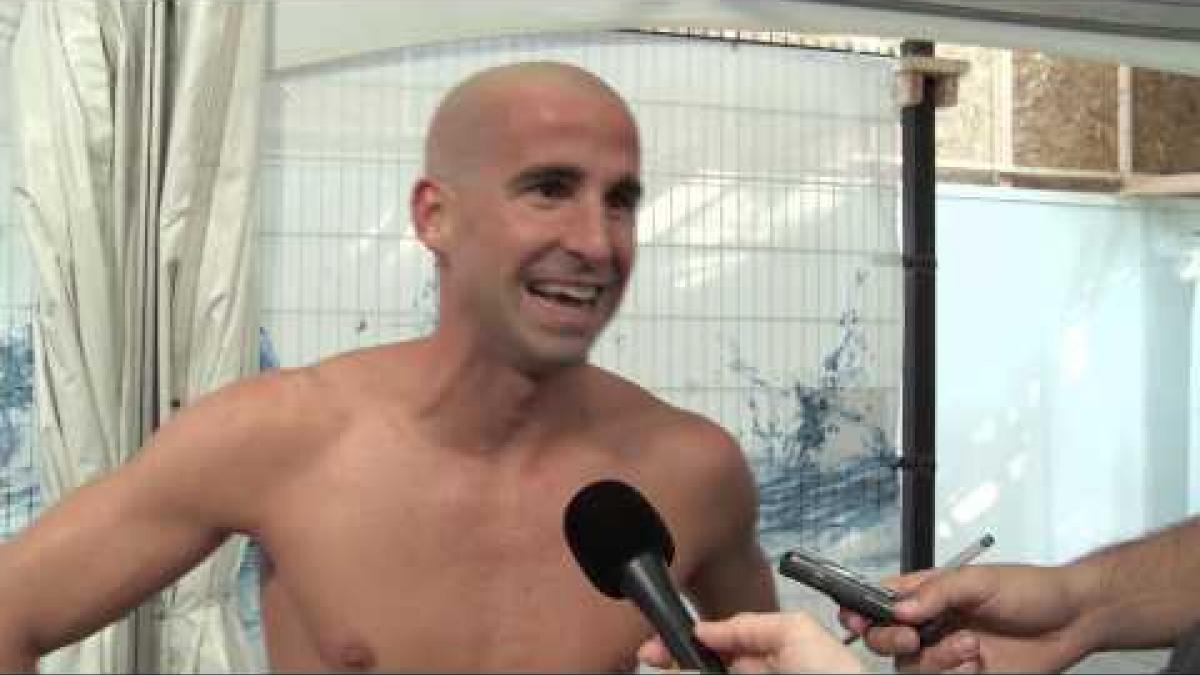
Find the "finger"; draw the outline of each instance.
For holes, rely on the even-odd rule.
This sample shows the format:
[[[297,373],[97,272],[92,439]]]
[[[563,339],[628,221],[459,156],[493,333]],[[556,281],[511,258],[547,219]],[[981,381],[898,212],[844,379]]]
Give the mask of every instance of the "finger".
[[[655,637],[642,644],[637,653],[637,656],[640,661],[646,664],[659,668],[669,668],[673,666],[673,658],[659,637]]]
[[[921,649],[920,640],[916,630],[908,626],[894,625],[869,628],[865,633],[864,637],[866,644],[873,652],[885,656],[901,656],[915,654]]]
[[[838,614],[838,619],[841,625],[848,630],[857,635],[861,635],[869,628],[871,624],[870,620],[858,613],[845,608],[840,608]]]
[[[923,650],[919,657],[919,669],[924,672],[976,672],[981,665],[978,637],[967,631],[959,631]]]
[[[886,577],[879,583],[882,585],[899,593],[902,597],[912,592],[918,587],[922,585],[942,571],[940,568],[932,568],[899,575],[894,575]]]
[[[915,624],[923,623],[951,609],[970,609],[983,603],[991,592],[981,567],[969,567],[964,569],[948,570],[940,574],[929,575],[925,583],[921,584],[894,606],[894,613],[897,620],[902,623]]]
[[[779,614],[753,613],[741,613],[727,620],[719,622],[700,622],[695,629],[696,636],[710,648],[717,651],[741,655],[764,655],[776,653],[782,648],[784,616]]]
[[[895,658],[894,667],[895,671],[901,673],[912,673],[921,672],[919,663],[916,657],[912,656],[899,656]]]
[[[961,664],[945,672],[954,673],[963,673],[972,674],[981,672],[982,668],[982,663],[978,660],[971,660]]]
[[[772,669],[764,658],[757,657],[734,658],[728,665],[729,672],[738,675],[765,675],[776,672]]]

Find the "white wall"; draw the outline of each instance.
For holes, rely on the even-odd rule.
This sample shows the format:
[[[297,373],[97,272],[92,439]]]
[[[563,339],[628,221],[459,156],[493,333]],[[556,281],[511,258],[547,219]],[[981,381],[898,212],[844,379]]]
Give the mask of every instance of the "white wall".
[[[992,531],[998,539],[994,559],[1060,563],[1098,546],[1182,518],[1195,505],[1196,491],[1188,486],[1188,467],[1200,458],[1188,456],[1190,370],[1193,351],[1191,329],[1193,282],[1182,277],[1181,233],[1200,224],[1200,206],[1195,200],[1150,201],[1013,189],[940,186],[937,204],[938,290],[937,559],[945,559],[982,531]]]

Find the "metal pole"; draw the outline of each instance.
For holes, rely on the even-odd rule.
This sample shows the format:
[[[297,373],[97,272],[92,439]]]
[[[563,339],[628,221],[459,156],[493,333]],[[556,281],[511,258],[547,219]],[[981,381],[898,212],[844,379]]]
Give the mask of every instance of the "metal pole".
[[[926,75],[922,83],[923,94],[919,104],[904,107],[902,114],[902,252],[904,264],[904,296],[905,312],[903,349],[902,514],[902,569],[908,571],[933,567],[935,422],[935,128],[934,79]],[[903,56],[934,56],[933,42],[905,41],[900,49]]]

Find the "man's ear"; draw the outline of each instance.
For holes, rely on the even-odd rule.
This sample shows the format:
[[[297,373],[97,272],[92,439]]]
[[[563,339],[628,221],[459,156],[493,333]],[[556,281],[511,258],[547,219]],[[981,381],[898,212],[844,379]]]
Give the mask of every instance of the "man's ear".
[[[440,259],[445,250],[450,234],[451,223],[447,213],[448,199],[447,188],[439,182],[426,176],[417,181],[412,190],[410,201],[410,210],[417,238]]]

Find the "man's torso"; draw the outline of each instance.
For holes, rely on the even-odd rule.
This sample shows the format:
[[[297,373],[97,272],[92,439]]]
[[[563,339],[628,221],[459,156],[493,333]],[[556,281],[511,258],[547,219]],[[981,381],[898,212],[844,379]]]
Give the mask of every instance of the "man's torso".
[[[662,513],[676,540],[677,554],[671,570],[680,584],[694,571],[705,531],[696,516],[683,467],[671,466],[639,444],[641,433],[619,419],[557,439],[551,446],[504,456],[524,458],[518,462],[483,454],[471,455],[428,446],[406,430],[404,422],[367,412],[350,414],[333,444],[314,448],[298,437],[296,452],[318,452],[317,459],[279,489],[266,510],[259,536],[270,561],[261,589],[268,654],[275,670],[346,668],[390,670],[627,670],[635,667],[634,652],[651,630],[631,604],[609,599],[592,588],[570,554],[562,534],[563,510],[576,490],[594,479],[618,477],[639,487]]]

